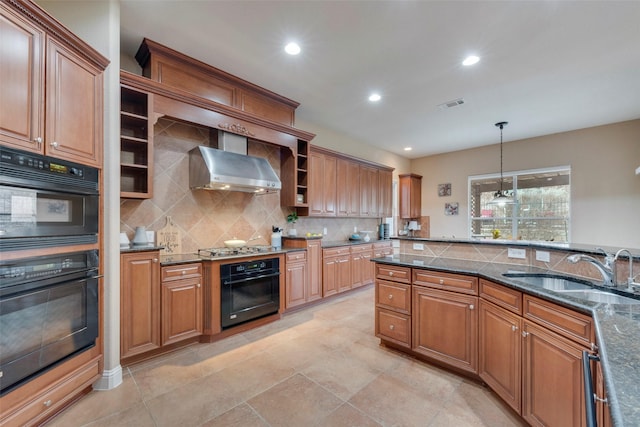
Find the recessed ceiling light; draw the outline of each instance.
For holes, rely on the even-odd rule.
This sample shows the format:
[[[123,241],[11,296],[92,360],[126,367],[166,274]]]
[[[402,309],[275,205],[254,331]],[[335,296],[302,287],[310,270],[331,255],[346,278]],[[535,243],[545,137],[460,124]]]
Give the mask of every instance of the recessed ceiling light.
[[[373,102],[377,102],[381,100],[381,95],[380,95],[377,93],[373,93],[368,97],[369,101]]]
[[[296,43],[295,42],[291,42],[286,45],[284,49],[287,53],[291,55],[295,55],[300,54],[301,50],[300,46]]]
[[[462,65],[466,66],[470,66],[475,64],[479,62],[480,58],[478,56],[472,55],[467,57],[463,60]]]
[[[404,151],[411,151],[412,149],[412,147],[406,147],[405,146]]]

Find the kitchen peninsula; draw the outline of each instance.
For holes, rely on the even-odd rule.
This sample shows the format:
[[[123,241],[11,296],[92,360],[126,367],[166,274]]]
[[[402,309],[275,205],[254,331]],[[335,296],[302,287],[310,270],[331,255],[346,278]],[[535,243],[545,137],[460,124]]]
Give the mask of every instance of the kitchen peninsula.
[[[615,303],[589,301],[575,293],[559,293],[557,288],[534,285],[523,276],[569,276],[594,282],[600,278],[596,275],[590,277],[587,265],[570,264],[564,260],[573,253],[601,255],[601,251],[586,245],[565,245],[524,242],[402,238],[400,242],[400,254],[372,259],[376,264],[376,334],[385,345],[484,381],[525,420],[533,425],[576,425],[584,423],[585,415],[581,359],[583,350],[600,356],[594,388],[598,398],[608,398],[607,406],[598,401],[598,417],[604,425],[639,425],[640,417],[636,404],[640,379],[640,298],[630,294]],[[632,250],[634,260],[640,259],[640,251]],[[628,260],[619,260],[621,268]],[[450,327],[442,330],[443,323]]]

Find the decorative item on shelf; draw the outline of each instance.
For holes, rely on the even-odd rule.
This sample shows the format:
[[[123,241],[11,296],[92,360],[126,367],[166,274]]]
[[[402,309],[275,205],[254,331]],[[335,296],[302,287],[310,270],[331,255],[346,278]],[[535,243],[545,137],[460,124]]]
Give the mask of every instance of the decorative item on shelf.
[[[135,234],[133,240],[133,245],[136,246],[146,246],[149,244],[145,227],[143,226],[138,226],[135,230]]]
[[[495,126],[500,128],[500,190],[494,193],[494,197],[489,203],[498,205],[502,206],[506,204],[514,203],[514,199],[510,196],[509,191],[503,190],[504,177],[503,179],[503,129],[509,122],[503,121],[495,124]]]
[[[293,224],[292,228],[289,229],[288,235],[291,236],[297,236],[297,231],[295,228],[295,224],[298,219],[298,217],[297,212],[291,212],[287,217],[287,222]]]
[[[297,202],[300,203],[304,203],[304,195],[302,194],[297,194]]]

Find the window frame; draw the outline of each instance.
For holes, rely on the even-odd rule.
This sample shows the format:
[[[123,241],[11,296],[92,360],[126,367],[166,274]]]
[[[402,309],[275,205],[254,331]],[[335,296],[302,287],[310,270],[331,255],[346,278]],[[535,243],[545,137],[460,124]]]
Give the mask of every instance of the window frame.
[[[568,172],[569,178],[569,186],[567,228],[567,243],[571,242],[572,193],[571,186],[571,174],[572,170],[570,165],[565,165],[553,167],[518,170],[502,173],[505,183],[512,182],[511,187],[503,190],[510,191],[514,201],[514,207],[510,216],[499,217],[511,222],[511,239],[500,238],[503,240],[514,241],[518,241],[518,222],[526,217],[518,216],[519,209],[518,196],[518,176],[537,174],[545,174],[563,172]],[[473,194],[472,196],[472,182],[487,179],[501,179],[501,173],[489,173],[491,174],[472,175],[468,176],[468,202],[467,225],[467,234],[469,238],[477,240],[485,239],[488,237],[475,236],[472,234],[473,228],[473,221],[482,217],[472,217]],[[530,240],[538,242],[543,240]]]

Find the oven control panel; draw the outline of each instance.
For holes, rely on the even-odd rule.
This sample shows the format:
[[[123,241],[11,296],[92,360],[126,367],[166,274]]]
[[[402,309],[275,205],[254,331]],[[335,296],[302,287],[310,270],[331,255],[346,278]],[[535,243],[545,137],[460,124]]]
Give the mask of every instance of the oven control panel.
[[[86,271],[97,268],[98,260],[97,251],[93,250],[91,251],[48,256],[8,261],[0,263],[0,287],[5,287],[21,283],[82,271]]]

